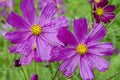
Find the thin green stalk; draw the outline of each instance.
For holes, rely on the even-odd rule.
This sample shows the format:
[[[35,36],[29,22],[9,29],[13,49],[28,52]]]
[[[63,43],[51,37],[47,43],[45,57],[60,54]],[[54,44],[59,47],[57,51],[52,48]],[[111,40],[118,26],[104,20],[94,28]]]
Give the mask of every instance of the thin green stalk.
[[[55,73],[55,75],[54,75],[52,80],[56,80],[55,79],[59,70],[59,66],[57,70]]]
[[[115,32],[119,30],[120,30],[120,28],[116,29],[107,33],[108,34]]]
[[[50,62],[49,64],[49,68],[51,72],[52,76],[53,74],[53,72],[52,67]]]
[[[24,71],[22,67],[19,68],[21,69],[24,76],[25,80],[27,80],[27,78]]]
[[[120,75],[120,71],[118,72],[112,76],[107,79],[107,80],[111,80],[118,75]]]
[[[93,12],[93,5],[91,3],[91,20],[94,25],[94,23]]]
[[[37,66],[35,61],[34,64],[35,74],[37,74]]]

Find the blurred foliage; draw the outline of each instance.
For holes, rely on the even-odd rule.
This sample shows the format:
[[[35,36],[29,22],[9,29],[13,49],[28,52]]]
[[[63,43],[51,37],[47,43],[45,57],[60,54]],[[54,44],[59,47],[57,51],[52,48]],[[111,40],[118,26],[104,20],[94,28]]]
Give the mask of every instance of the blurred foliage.
[[[116,10],[115,13],[117,14],[115,19],[108,24],[106,25],[104,24],[107,29],[107,34],[103,40],[101,41],[108,41],[113,43],[116,49],[118,49],[118,52],[115,52],[112,56],[108,58],[109,57],[103,57],[106,59],[110,62],[110,69],[103,73],[96,70],[94,71],[95,75],[95,79],[93,80],[120,80],[120,57],[119,52],[118,54],[120,47],[120,0],[109,0],[109,4],[114,5],[116,6]],[[20,68],[16,68],[13,66],[14,62],[14,60],[19,58],[21,57],[16,55],[18,54],[10,54],[9,50],[8,52],[8,47],[10,44],[9,42],[5,40],[1,35],[0,38],[0,80],[25,80],[22,72]],[[66,5],[66,7],[65,7],[67,11],[65,15],[66,16],[67,16],[71,23],[70,27],[71,25],[72,27],[72,21],[80,17],[85,18],[87,18],[91,25],[91,4],[87,1],[89,0],[63,0]],[[52,80],[52,78],[60,64],[61,63],[50,63],[52,64],[48,67],[44,67],[46,66],[44,65],[48,63],[37,63],[37,72],[39,76],[39,80]],[[81,79],[78,68],[77,68],[73,75],[70,79],[67,79],[60,71],[58,72],[56,80],[81,80]],[[32,73],[34,73],[34,67],[35,63],[34,61],[28,66],[21,67],[24,69],[24,70],[28,80],[29,80]],[[14,0],[15,2],[15,6],[14,4],[13,11],[21,15],[20,6],[20,4],[21,0]],[[1,18],[0,18],[1,21],[3,19]],[[0,25],[1,27],[1,22]]]

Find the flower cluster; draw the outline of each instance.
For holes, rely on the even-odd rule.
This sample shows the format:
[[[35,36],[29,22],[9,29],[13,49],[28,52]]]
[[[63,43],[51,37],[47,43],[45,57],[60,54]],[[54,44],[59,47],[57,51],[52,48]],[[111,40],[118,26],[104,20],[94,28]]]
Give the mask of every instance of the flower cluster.
[[[7,40],[8,40],[14,45],[9,47],[10,52],[20,54],[21,56],[20,60],[16,60],[14,64],[16,67],[25,66],[29,65],[33,60],[36,62],[56,62],[63,61],[59,68],[60,71],[69,78],[70,77],[72,76],[77,66],[78,66],[80,74],[83,80],[92,80],[94,77],[94,68],[95,68],[101,72],[108,70],[109,66],[109,62],[105,60],[101,57],[104,56],[111,56],[115,49],[114,48],[113,44],[109,42],[101,42],[101,41],[105,36],[107,32],[106,28],[99,22],[104,22],[105,24],[109,22],[114,18],[115,18],[115,14],[112,12],[115,10],[115,6],[111,5],[108,5],[108,1],[106,0],[89,0],[93,6],[93,15],[96,21],[94,22],[93,23],[93,27],[90,31],[89,28],[89,23],[86,18],[83,18],[75,19],[73,23],[73,27],[74,33],[73,33],[68,29],[69,27],[69,22],[65,16],[61,15],[65,13],[65,11],[62,7],[62,5],[64,5],[61,0],[41,0],[38,3],[41,11],[38,17],[37,14],[37,10],[34,5],[34,0],[22,0],[20,7],[22,14],[22,16],[14,12],[11,12],[8,16],[6,20],[8,24],[12,26],[15,29],[11,31],[3,34]],[[30,80],[38,80],[38,76],[37,74],[33,74]],[[59,16],[53,17],[55,16],[58,11]],[[2,2],[4,1],[8,1],[6,0],[2,0]]]

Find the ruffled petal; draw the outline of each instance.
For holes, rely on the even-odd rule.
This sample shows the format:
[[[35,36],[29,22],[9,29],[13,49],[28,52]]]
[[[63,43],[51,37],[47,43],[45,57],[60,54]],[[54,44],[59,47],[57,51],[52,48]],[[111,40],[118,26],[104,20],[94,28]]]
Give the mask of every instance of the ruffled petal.
[[[27,40],[31,35],[32,34],[28,31],[19,31],[21,30],[18,31],[10,32],[5,35],[6,39],[11,41],[11,43],[18,44],[23,42]]]
[[[92,65],[91,66],[89,59],[88,61],[88,57],[84,56],[83,55],[80,59],[79,66],[80,73],[83,80],[92,80],[93,77],[94,79],[94,75]]]
[[[60,47],[56,46],[54,47],[53,47],[50,55],[51,57],[51,61],[59,61],[67,59],[71,57],[76,54],[76,50],[75,49],[67,48],[63,47],[65,46],[58,46]]]
[[[115,6],[113,5],[109,5],[104,8],[105,12],[113,12],[115,10]]]
[[[65,28],[61,28],[59,31],[58,36],[57,34],[58,39],[64,43],[65,44],[72,46],[76,46],[77,44],[77,42],[74,36],[70,31]]]
[[[87,38],[85,43],[90,46],[91,45],[98,43],[105,35],[106,33],[106,29],[104,28],[105,27],[100,24],[96,24],[95,22],[94,27],[90,32]]]
[[[96,55],[102,56],[106,55],[104,56],[108,56],[112,55],[112,54],[115,50],[113,44],[108,42],[106,42],[98,44],[88,47],[88,52]]]
[[[95,55],[91,55],[90,54],[89,59],[92,65],[100,71],[103,72],[106,70],[108,70],[109,66],[109,63],[103,59],[99,56]]]
[[[76,67],[78,64],[80,57],[79,55],[75,55],[70,58],[65,60],[59,68],[62,72],[62,73],[68,77],[71,77],[73,72],[75,71]]]
[[[37,52],[37,56],[41,57],[41,60],[44,61],[50,60],[50,55],[51,47],[49,43],[44,40],[40,37],[38,37],[37,40],[37,50],[36,48]]]
[[[30,26],[22,17],[17,14],[13,12],[11,12],[8,17],[7,20],[8,24],[9,24],[14,27],[20,29],[28,29]]]
[[[35,36],[30,37],[27,41],[26,41],[20,44],[18,44],[14,46],[9,47],[10,52],[13,53],[17,53],[22,55],[26,55],[27,56],[30,52],[31,54],[31,52],[34,48],[35,40],[36,40]]]
[[[34,0],[23,0],[21,3],[20,8],[21,6],[22,13],[25,18],[29,23],[30,24],[32,25],[35,24],[36,20],[36,11],[34,7]]]
[[[88,30],[88,26],[87,21],[85,18],[81,18],[77,20],[74,20],[74,31],[77,38],[79,42],[82,42],[84,40]]]
[[[27,55],[26,57],[24,54],[20,60],[20,64],[25,66],[29,65],[32,61],[34,56],[34,51],[33,51]]]
[[[54,3],[48,3],[43,9],[41,12],[41,16],[40,14],[38,23],[39,24],[42,26],[44,26],[44,25],[49,23],[52,19],[52,18],[56,12],[56,7]]]

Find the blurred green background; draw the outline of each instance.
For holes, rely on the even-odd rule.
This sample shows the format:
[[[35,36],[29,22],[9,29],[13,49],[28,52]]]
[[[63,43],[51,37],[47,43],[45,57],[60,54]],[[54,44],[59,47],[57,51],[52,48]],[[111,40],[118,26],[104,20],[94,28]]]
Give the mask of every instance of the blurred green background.
[[[12,45],[7,41],[3,38],[5,37],[0,36],[0,80],[25,80],[24,76],[21,70],[21,68],[18,68],[14,67],[14,60],[20,58],[20,56],[16,54],[11,54],[8,50],[8,46]],[[85,18],[90,22],[90,24],[92,23],[91,18],[91,4],[87,2],[89,1],[87,0],[63,0],[66,5],[66,7],[65,7],[67,11],[65,15],[70,21],[70,27],[72,27],[72,21],[80,17]],[[106,25],[104,24],[108,31],[106,36],[105,37],[102,41],[108,41],[113,43],[115,47],[119,51],[120,47],[120,0],[109,0],[109,4],[117,6],[115,11],[116,17],[113,21]],[[110,69],[103,73],[96,70],[94,70],[95,75],[95,79],[93,80],[120,80],[120,56],[119,52],[117,52],[110,57],[103,57],[106,59],[110,62]],[[52,80],[52,78],[55,73],[57,69],[60,64],[61,63],[52,63],[47,67],[44,66],[48,63],[47,62],[45,63],[37,63],[37,73],[39,76],[39,80]],[[80,74],[78,69],[77,68],[73,75],[74,76],[69,79],[68,79],[59,71],[57,75],[56,80],[81,80]],[[27,77],[27,80],[29,80],[33,72],[34,74],[34,66],[35,62],[34,61],[28,66],[22,66],[22,67],[24,70]],[[21,14],[20,8],[20,4],[21,0],[13,0],[15,1],[15,5],[14,5],[13,9],[16,13]],[[0,21],[0,26],[2,26],[1,23]],[[71,30],[73,29],[71,28],[70,28]],[[37,5],[36,3],[35,5]]]

